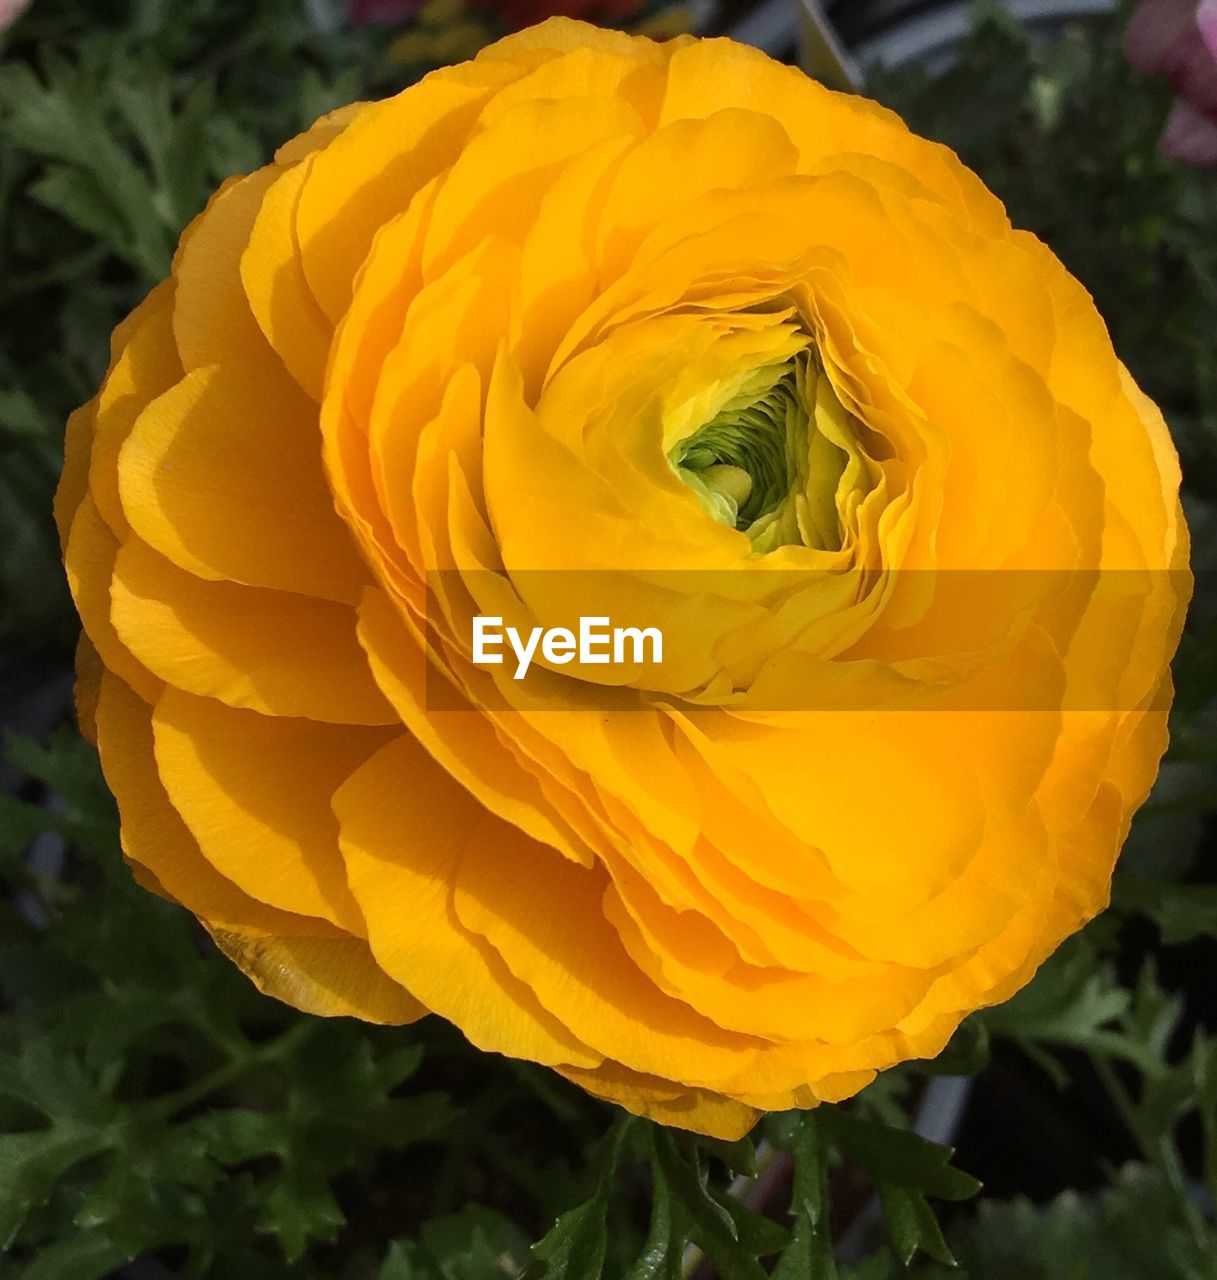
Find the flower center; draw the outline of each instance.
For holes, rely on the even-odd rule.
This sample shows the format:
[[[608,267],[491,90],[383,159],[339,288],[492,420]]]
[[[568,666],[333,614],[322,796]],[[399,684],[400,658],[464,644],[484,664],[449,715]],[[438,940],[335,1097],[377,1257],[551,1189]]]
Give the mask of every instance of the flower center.
[[[840,431],[848,416],[810,354],[804,352],[774,369],[767,391],[727,403],[713,419],[680,441],[669,451],[669,460],[679,477],[695,494],[707,515],[748,535],[756,552],[767,552],[785,545],[804,545],[832,551],[841,548],[842,533],[836,505],[837,491],[850,457]]]

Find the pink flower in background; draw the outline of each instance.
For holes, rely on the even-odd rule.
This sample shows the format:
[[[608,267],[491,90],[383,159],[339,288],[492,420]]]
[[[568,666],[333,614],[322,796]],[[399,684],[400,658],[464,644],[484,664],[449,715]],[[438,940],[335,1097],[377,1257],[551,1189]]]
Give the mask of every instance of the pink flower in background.
[[[30,0],[0,0],[0,31],[4,31],[16,21],[29,5]]]
[[[1126,53],[1134,68],[1145,74],[1166,76],[1178,96],[1160,144],[1163,152],[1186,163],[1203,166],[1217,164],[1217,0],[1140,0],[1127,30],[1125,42]]]

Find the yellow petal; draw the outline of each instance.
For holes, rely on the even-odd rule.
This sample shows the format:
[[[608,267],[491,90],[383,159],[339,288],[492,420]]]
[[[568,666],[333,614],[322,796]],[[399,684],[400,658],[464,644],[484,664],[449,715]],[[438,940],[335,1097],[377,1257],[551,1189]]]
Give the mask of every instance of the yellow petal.
[[[134,655],[120,638],[111,620],[111,586],[120,545],[107,523],[103,520],[91,495],[86,493],[75,513],[65,548],[65,566],[70,589],[86,633],[105,667],[116,674],[147,701],[154,702],[163,687],[162,682]]]
[[[62,550],[66,550],[72,522],[88,490],[88,474],[95,419],[96,403],[95,398],[76,409],[69,417],[65,428],[64,463],[54,500],[54,513]]]
[[[604,874],[581,869],[524,838],[516,829],[487,822],[469,835],[460,859],[454,899],[457,917],[465,927],[487,938],[514,974],[534,991],[541,1004],[584,1042],[629,1068],[694,1085],[713,1087],[717,1080],[742,1071],[756,1055],[760,1042],[725,1032],[684,1005],[662,994],[641,972],[625,952],[601,910]]]
[[[306,1013],[324,1017],[348,1016],[376,1024],[400,1025],[414,1022],[429,1012],[376,966],[365,941],[353,938],[254,937],[214,927],[208,930],[219,949],[249,977],[260,991]]]
[[[413,196],[456,157],[476,116],[495,88],[515,77],[509,65],[467,64],[435,73],[395,98],[363,107],[337,139],[319,153],[300,198],[297,215],[302,263],[310,289],[328,317],[337,324],[349,306],[356,277],[379,228],[406,209]]]
[[[607,1062],[594,1070],[560,1069],[561,1074],[593,1095],[615,1103],[633,1114],[644,1116],[660,1124],[734,1142],[748,1133],[760,1117],[759,1111],[746,1104],[711,1091],[677,1088],[665,1081],[628,1070],[619,1064]]]
[[[119,496],[118,457],[135,421],[148,403],[172,387],[183,374],[172,330],[174,287],[170,280],[154,288],[133,315],[125,344],[119,350],[97,399],[96,420],[88,480],[99,510],[117,537],[124,540],[130,528]]]
[[[135,539],[122,547],[115,565],[111,614],[117,633],[133,654],[160,678],[182,690],[272,715],[297,716],[339,724],[391,724],[396,716],[375,685],[355,635],[356,614],[346,606],[293,594],[200,579],[182,571]]]
[[[311,174],[315,158],[311,156],[280,174],[266,192],[240,260],[240,277],[251,309],[265,337],[301,388],[315,401],[321,400],[328,353],[335,329],[309,288],[297,245],[296,218],[301,193]]]
[[[251,311],[240,277],[240,260],[264,197],[279,172],[273,167],[267,167],[245,177],[233,178],[223,185],[187,231],[175,258],[173,276],[175,284],[173,331],[183,366],[188,371],[235,358],[260,365],[271,376],[284,376]]]
[[[326,921],[275,909],[251,898],[217,871],[206,859],[167,796],[156,771],[150,706],[140,700],[119,678],[106,671],[102,678],[97,714],[98,744],[106,780],[118,801],[124,854],[147,868],[168,894],[212,926],[254,936],[274,935],[334,938],[340,932]]]
[[[157,767],[170,799],[213,866],[252,897],[283,910],[324,918],[353,934],[363,934],[362,917],[348,889],[331,802],[335,791],[394,731],[318,724],[300,719],[265,716],[169,689],[159,700],[153,718]]]
[[[435,763],[417,742],[405,735],[384,748],[340,787],[334,801],[351,888],[366,919],[369,944],[379,966],[428,1008],[455,1023],[478,1047],[551,1065],[596,1066],[603,1056],[589,1049],[541,1006],[525,985],[515,978],[490,947],[460,924],[452,908],[452,887],[461,850],[485,811]]]
[[[143,410],[118,456],[120,493],[127,518],[140,537],[181,569],[213,581],[225,580],[354,603],[368,580],[349,534],[335,513],[322,467],[315,405],[293,386],[266,382],[252,366],[231,362],[194,370]]]

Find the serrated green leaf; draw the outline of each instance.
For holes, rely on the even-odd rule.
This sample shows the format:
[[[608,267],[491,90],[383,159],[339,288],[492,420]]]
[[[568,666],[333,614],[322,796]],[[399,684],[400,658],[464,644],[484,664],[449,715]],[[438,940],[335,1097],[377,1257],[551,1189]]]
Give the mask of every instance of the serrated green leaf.
[[[377,1280],[443,1280],[431,1259],[426,1256],[422,1245],[411,1241],[393,1241],[378,1273]]]
[[[772,1280],[836,1280],[837,1270],[827,1221],[828,1181],[828,1152],[817,1111],[801,1113],[791,1138],[790,1149],[794,1165],[790,1212],[795,1221],[792,1236],[772,1272]]]
[[[532,1247],[533,1254],[546,1265],[538,1274],[549,1280],[578,1280],[582,1277],[592,1280],[598,1280],[602,1273],[608,1241],[605,1201],[595,1198],[561,1215],[547,1234]]]
[[[941,1262],[953,1266],[955,1260],[945,1241],[936,1219],[924,1195],[901,1186],[886,1184],[879,1187],[879,1197],[892,1245],[899,1259],[907,1266],[919,1249]]]
[[[299,1260],[313,1241],[331,1242],[336,1238],[338,1230],[345,1222],[345,1218],[327,1184],[312,1176],[280,1178],[272,1187],[264,1203],[258,1222],[259,1229],[278,1238],[287,1262],[293,1263]]]
[[[285,1156],[289,1148],[290,1130],[286,1117],[281,1114],[234,1107],[208,1112],[193,1121],[192,1126],[212,1158],[222,1164],[239,1164],[262,1155]]]
[[[32,1132],[0,1133],[0,1251],[11,1242],[31,1209],[44,1203],[63,1174],[104,1147],[105,1138],[86,1129],[62,1125]]]
[[[668,1191],[680,1211],[687,1216],[691,1238],[712,1259],[723,1280],[761,1280],[765,1275],[749,1245],[742,1241],[733,1214],[709,1189],[701,1172],[682,1155],[672,1134],[656,1127],[651,1133],[657,1172],[668,1183]]]
[[[630,1268],[623,1280],[682,1280],[682,1259],[687,1237],[675,1208],[667,1179],[658,1173],[653,1178],[651,1201],[651,1216],[648,1234],[642,1253]]]
[[[1109,1280],[1176,1280],[1208,1280],[1217,1238],[1199,1239],[1183,1224],[1179,1201],[1161,1174],[1142,1165],[1127,1165],[1116,1172],[1111,1189],[1095,1194],[1064,1193],[1042,1208],[1024,1199],[983,1202],[976,1222],[958,1235],[957,1252],[968,1275],[993,1280],[1023,1280],[1029,1276],[1051,1280],[1074,1280],[1074,1276]]]
[[[760,1258],[765,1258],[779,1252],[788,1244],[791,1234],[789,1230],[765,1215],[754,1211],[728,1195],[723,1202],[734,1223],[736,1237],[746,1254]]]
[[[910,1131],[897,1129],[858,1118],[838,1108],[823,1108],[821,1120],[826,1132],[839,1149],[863,1167],[877,1187],[894,1186],[954,1201],[965,1200],[976,1194],[982,1186],[975,1178],[950,1164],[954,1149],[930,1141]]]
[[[746,1136],[733,1142],[721,1140],[699,1135],[696,1140],[699,1146],[719,1160],[731,1173],[748,1177],[755,1177],[757,1170],[756,1149],[751,1139]]]
[[[532,1254],[544,1265],[538,1273],[548,1280],[600,1280],[608,1246],[607,1214],[613,1179],[625,1139],[633,1123],[631,1119],[624,1118],[618,1121],[605,1140],[597,1165],[597,1183],[591,1199],[561,1215],[544,1238],[532,1247]]]
[[[1163,944],[1170,946],[1184,944],[1202,937],[1217,938],[1217,885],[1154,883],[1123,878],[1118,886],[1117,901],[1121,906],[1146,913],[1160,927]],[[1212,787],[1212,770],[1205,770]]]
[[[459,1213],[430,1220],[421,1229],[421,1243],[429,1254],[442,1280],[514,1280],[524,1272],[529,1255],[529,1240],[517,1225],[500,1212],[478,1205],[467,1205]]]
[[[24,1280],[102,1280],[130,1259],[119,1246],[102,1232],[87,1232],[60,1240],[39,1251],[23,1271]]]

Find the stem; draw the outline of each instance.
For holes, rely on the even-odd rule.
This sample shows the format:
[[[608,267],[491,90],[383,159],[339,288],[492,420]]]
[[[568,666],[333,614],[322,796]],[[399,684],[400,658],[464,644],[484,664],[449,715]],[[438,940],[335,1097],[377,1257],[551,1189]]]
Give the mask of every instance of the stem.
[[[1147,1159],[1153,1159],[1146,1147],[1132,1100],[1111,1063],[1107,1058],[1091,1052],[1090,1060],[1126,1126]]]
[[[800,66],[810,75],[837,90],[854,93],[863,93],[865,88],[864,78],[857,65],[845,49],[833,26],[824,13],[820,0],[794,0],[799,14],[801,34],[800,46]]]
[[[1160,1168],[1174,1194],[1180,1203],[1187,1227],[1203,1256],[1210,1250],[1210,1233],[1206,1222],[1189,1189],[1186,1176],[1177,1152],[1166,1136],[1156,1144],[1148,1141],[1143,1131],[1132,1099],[1109,1060],[1099,1054],[1091,1053],[1089,1057],[1098,1075],[1147,1162]]]
[[[49,266],[10,277],[7,283],[7,289],[10,296],[19,296],[26,293],[35,292],[52,285],[70,283],[79,276],[93,271],[108,255],[107,249],[98,245],[92,245],[66,260],[57,262]]]
[[[452,1135],[448,1150],[434,1179],[431,1200],[431,1216],[437,1216],[456,1211],[461,1178],[467,1167],[474,1144],[484,1140],[496,1115],[512,1104],[511,1094],[497,1091],[487,1095],[465,1110],[460,1124]]]
[[[270,1043],[233,1058],[200,1079],[172,1093],[153,1100],[146,1104],[145,1114],[159,1120],[167,1120],[179,1112],[234,1082],[255,1068],[263,1066],[289,1051],[312,1030],[311,1023],[301,1021]]]

